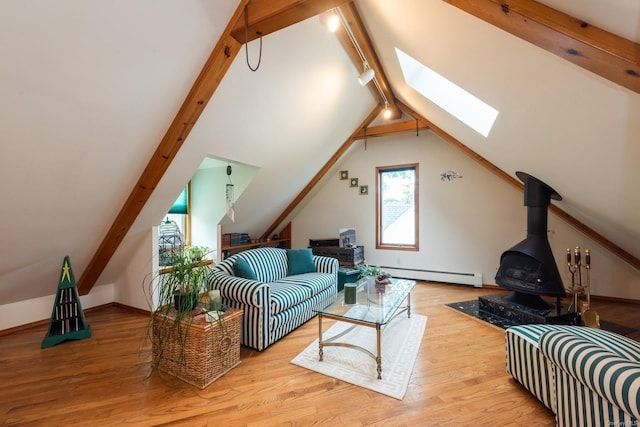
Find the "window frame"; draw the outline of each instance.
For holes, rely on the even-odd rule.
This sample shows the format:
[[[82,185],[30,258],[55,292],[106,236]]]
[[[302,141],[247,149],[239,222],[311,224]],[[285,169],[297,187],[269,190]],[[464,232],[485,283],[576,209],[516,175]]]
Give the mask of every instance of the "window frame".
[[[410,163],[404,164],[388,166],[380,166],[376,167],[376,249],[419,251],[419,163]],[[382,225],[381,220],[382,216],[381,211],[382,207],[381,192],[381,177],[383,173],[401,170],[413,169],[415,174],[414,189],[414,234],[414,244],[395,244],[385,243],[381,241],[382,237]]]
[[[184,230],[180,229],[183,233],[184,237],[184,247],[191,246],[191,229],[192,197],[192,183],[193,182],[189,181],[186,187],[187,191],[186,193],[187,199],[187,213],[183,214],[172,214],[175,215],[184,215],[184,221],[182,225],[184,226]]]

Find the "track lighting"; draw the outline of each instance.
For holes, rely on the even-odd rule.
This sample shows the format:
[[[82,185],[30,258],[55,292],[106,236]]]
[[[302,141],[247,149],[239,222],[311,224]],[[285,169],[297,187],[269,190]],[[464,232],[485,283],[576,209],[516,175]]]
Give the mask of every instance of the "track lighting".
[[[375,73],[373,69],[367,67],[360,75],[358,78],[359,83],[364,86],[365,85],[369,83],[374,77]]]
[[[392,113],[391,109],[389,108],[388,103],[385,102],[385,108],[383,111],[383,116],[385,119],[389,119],[391,117]]]
[[[363,63],[363,72],[359,75],[358,80],[361,85],[365,86],[372,81],[385,105],[385,109],[382,116],[386,119],[390,119],[394,112],[389,108],[387,99],[375,76],[375,71],[369,65],[353,33],[349,24],[346,20],[339,7],[334,8],[319,15],[321,23],[333,32],[341,25]]]
[[[331,32],[336,32],[340,24],[340,18],[334,9],[324,12],[324,13],[320,14],[320,20],[323,25]]]

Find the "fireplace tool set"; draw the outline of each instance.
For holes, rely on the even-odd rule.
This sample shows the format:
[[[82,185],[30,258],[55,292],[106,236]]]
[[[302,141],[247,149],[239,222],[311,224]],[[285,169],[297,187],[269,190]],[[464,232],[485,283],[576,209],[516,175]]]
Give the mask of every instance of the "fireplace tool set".
[[[568,291],[573,295],[573,303],[572,301],[573,310],[576,314],[576,322],[588,327],[599,328],[600,326],[599,316],[597,312],[591,309],[590,294],[590,281],[591,255],[589,249],[585,250],[584,264],[582,258],[580,247],[577,245],[573,252],[573,257],[571,249],[567,248],[567,264],[571,277],[571,287]],[[582,271],[584,268],[586,279],[584,285],[582,278]],[[582,306],[582,313],[580,317],[580,309]],[[586,302],[581,301],[585,298]]]

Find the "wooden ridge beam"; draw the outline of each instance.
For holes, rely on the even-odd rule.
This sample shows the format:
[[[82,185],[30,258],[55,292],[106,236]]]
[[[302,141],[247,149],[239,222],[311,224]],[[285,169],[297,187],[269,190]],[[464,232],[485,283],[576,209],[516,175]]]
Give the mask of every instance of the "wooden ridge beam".
[[[378,105],[371,112],[360,125],[347,139],[301,191],[270,226],[266,230],[262,235],[260,239],[266,239],[276,230],[295,209],[317,184],[330,170],[348,150],[357,139],[356,135],[370,124],[380,113],[383,107]]]
[[[402,132],[423,130],[429,128],[429,125],[425,122],[419,119],[410,120],[374,126],[364,129],[360,129],[354,138],[357,139],[364,139],[370,137],[377,137]]]
[[[429,124],[430,130],[459,149],[480,164],[508,183],[521,190],[524,191],[524,184],[519,180],[515,178],[472,150],[454,137],[400,102],[398,102],[399,107],[404,111],[413,116]],[[640,259],[631,254],[591,228],[566,212],[553,203],[549,205],[549,210],[602,246],[628,263],[636,269],[640,270]]]
[[[289,0],[250,0],[247,5],[247,24],[245,27],[245,18],[244,13],[235,24],[230,34],[240,43],[243,44],[254,40],[309,18],[320,14],[326,11],[337,7],[348,2],[350,0],[307,0],[303,1]]]
[[[634,42],[589,24],[557,10],[532,0],[442,0],[468,13],[594,73],[635,92],[640,94],[640,44]]]

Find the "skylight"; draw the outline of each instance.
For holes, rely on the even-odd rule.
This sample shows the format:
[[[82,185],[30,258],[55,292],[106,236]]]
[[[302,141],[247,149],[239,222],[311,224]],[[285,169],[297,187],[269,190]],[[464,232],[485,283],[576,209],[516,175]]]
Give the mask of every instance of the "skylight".
[[[422,95],[485,137],[489,134],[499,112],[489,105],[405,53],[396,48],[396,52],[406,83]]]

